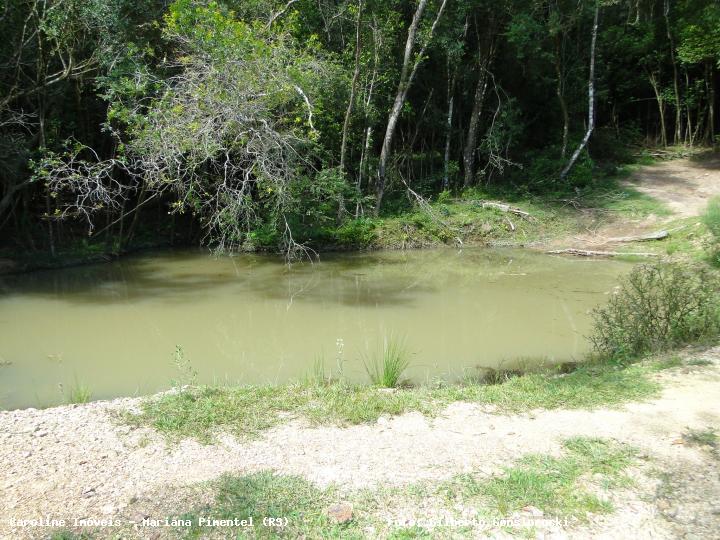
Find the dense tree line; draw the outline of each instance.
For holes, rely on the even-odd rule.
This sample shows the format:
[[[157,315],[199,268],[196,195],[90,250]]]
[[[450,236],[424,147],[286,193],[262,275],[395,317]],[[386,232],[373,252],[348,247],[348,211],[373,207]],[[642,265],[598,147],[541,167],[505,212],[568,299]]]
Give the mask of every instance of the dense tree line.
[[[537,192],[583,187],[603,163],[618,159],[629,145],[710,145],[716,142],[720,43],[720,3],[713,0],[231,0],[213,2],[192,0],[5,0],[0,17],[0,244],[18,249],[52,251],[91,238],[120,251],[143,231],[155,237],[210,243],[222,248],[270,246],[291,251],[340,227],[360,227],[365,220],[419,203],[440,192],[468,189],[520,189]]]

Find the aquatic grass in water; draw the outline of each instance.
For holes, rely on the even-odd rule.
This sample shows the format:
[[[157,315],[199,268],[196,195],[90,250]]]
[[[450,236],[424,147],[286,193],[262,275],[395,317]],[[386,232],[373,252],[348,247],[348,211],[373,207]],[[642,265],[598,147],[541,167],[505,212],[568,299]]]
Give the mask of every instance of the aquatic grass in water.
[[[61,382],[58,386],[61,394],[63,396],[65,401],[69,404],[81,404],[90,402],[92,398],[92,392],[89,387],[75,378],[74,383],[66,389]]]
[[[399,386],[402,375],[409,366],[408,354],[402,341],[389,336],[384,340],[382,350],[377,353],[363,359],[365,369],[374,385],[389,388],[395,388]]]
[[[310,386],[322,386],[331,382],[331,378],[326,373],[325,362],[324,357],[320,355],[315,358],[312,365],[304,379],[305,383]]]

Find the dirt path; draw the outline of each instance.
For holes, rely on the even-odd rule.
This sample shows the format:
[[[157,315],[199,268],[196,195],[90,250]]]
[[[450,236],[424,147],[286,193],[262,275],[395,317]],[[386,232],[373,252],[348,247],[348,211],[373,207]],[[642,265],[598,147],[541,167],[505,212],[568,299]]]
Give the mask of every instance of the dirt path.
[[[376,424],[347,427],[311,427],[296,421],[268,432],[262,438],[247,443],[224,435],[216,445],[205,446],[189,439],[170,447],[150,429],[132,429],[113,420],[116,411],[137,406],[137,398],[45,409],[0,412],[0,507],[4,518],[24,519],[41,515],[55,518],[120,517],[125,520],[158,506],[153,494],[164,493],[169,505],[176,488],[211,479],[227,471],[241,474],[267,469],[304,477],[321,486],[336,484],[345,489],[390,485],[403,485],[423,480],[443,480],[463,471],[491,475],[527,452],[559,453],[563,439],[578,435],[613,438],[636,446],[650,457],[651,467],[670,472],[672,481],[663,488],[671,493],[662,498],[658,479],[640,473],[639,491],[616,502],[617,513],[597,519],[583,529],[566,531],[571,538],[677,538],[689,533],[688,538],[720,538],[720,479],[717,460],[697,448],[677,443],[686,429],[720,428],[720,347],[705,353],[715,366],[674,368],[661,374],[666,389],[659,399],[614,410],[576,411],[543,411],[511,416],[499,415],[470,404],[456,403],[434,420],[413,413],[390,419],[381,418]],[[7,521],[0,523],[0,538],[42,537],[42,530],[14,527]],[[566,532],[554,531],[564,539]]]
[[[665,161],[642,167],[633,173],[625,184],[643,194],[652,197],[665,205],[672,214],[668,216],[651,215],[640,219],[618,219],[608,223],[604,215],[595,219],[589,224],[586,232],[551,242],[553,249],[567,248],[612,251],[622,243],[612,240],[621,237],[641,236],[661,230],[670,222],[677,219],[698,216],[704,211],[708,201],[712,196],[720,195],[720,154],[702,154],[694,157]]]

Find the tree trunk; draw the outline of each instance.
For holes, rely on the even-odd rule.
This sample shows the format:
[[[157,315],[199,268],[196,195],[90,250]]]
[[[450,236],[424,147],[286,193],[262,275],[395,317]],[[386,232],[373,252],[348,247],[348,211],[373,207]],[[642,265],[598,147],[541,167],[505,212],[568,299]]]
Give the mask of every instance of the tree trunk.
[[[475,92],[472,112],[470,117],[463,155],[464,175],[464,187],[468,189],[474,182],[474,176],[475,154],[477,143],[478,132],[487,85],[487,61],[484,60],[479,63],[480,73]]]
[[[347,144],[347,135],[355,99],[356,89],[360,71],[360,59],[361,49],[360,28],[363,4],[363,0],[358,0],[358,10],[356,23],[355,60],[354,71],[351,84],[351,89],[348,103],[345,114],[342,132],[342,137],[340,155],[340,173],[344,177],[346,173],[346,168],[345,164]],[[337,219],[339,224],[343,220],[345,213],[345,203],[343,193],[341,192],[338,199],[338,208]]]
[[[671,30],[669,18],[669,8],[670,10],[669,0],[665,0],[664,7],[664,15],[666,26],[666,31],[670,46],[670,55],[673,72],[673,79],[675,98],[675,106],[676,116],[675,123],[674,144],[680,144],[682,137],[682,109],[680,97],[679,80],[674,41]]]
[[[665,115],[665,103],[657,80],[654,73],[649,73],[649,79],[655,94],[660,120],[661,145],[665,147],[668,142]]]
[[[442,15],[448,0],[443,0],[425,43],[417,56],[416,60],[412,63],[412,54],[415,44],[417,31],[428,0],[420,0],[408,30],[400,79],[392,108],[389,115],[378,165],[376,195],[375,215],[379,214],[385,189],[387,162],[389,158],[398,120],[409,89],[412,83],[427,46]]]
[[[561,159],[565,160],[566,156],[569,132],[569,114],[567,105],[564,94],[564,78],[562,66],[562,43],[561,45],[562,36],[556,37],[555,58],[555,67],[557,79],[556,89],[556,93],[561,110],[563,121],[562,146],[561,149]]]
[[[707,130],[709,142],[715,149],[717,144],[715,140],[715,103],[716,99],[715,84],[715,74],[713,62],[708,62],[707,66],[709,83],[708,98],[708,130]]]
[[[363,5],[363,0],[358,0],[358,11],[356,23],[355,58],[355,62],[348,105],[345,114],[342,133],[342,138],[340,156],[340,169],[342,174],[346,173],[345,165],[347,141],[347,135],[351,116],[354,105],[357,83],[359,77],[360,69],[361,42],[360,35],[360,28]]]
[[[442,187],[443,192],[449,188],[449,166],[451,145],[452,125],[454,101],[454,97],[451,93],[449,96],[447,114],[444,157],[444,165]],[[454,79],[450,86],[454,89]]]
[[[600,4],[598,0],[595,7],[594,19],[592,33],[590,57],[589,79],[588,86],[588,123],[587,130],[580,144],[573,154],[570,160],[560,175],[560,179],[564,180],[577,160],[580,154],[587,144],[594,128],[594,92],[595,52],[598,29],[598,23]]]

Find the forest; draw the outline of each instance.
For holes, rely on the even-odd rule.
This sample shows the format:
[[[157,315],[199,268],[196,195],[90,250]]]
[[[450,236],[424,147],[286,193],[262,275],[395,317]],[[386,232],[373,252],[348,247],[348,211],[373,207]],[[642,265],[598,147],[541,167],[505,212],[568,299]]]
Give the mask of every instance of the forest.
[[[241,0],[237,1],[65,0],[6,0],[0,13],[0,191],[0,246],[4,251],[53,255],[68,249],[98,249],[118,253],[138,244],[207,245],[219,250],[267,250],[294,253],[309,248],[360,246],[377,219],[428,205],[429,201],[472,190],[505,198],[518,194],[562,196],[597,186],[639,147],[709,146],[717,143],[717,87],[720,56],[720,3],[713,0]]]

